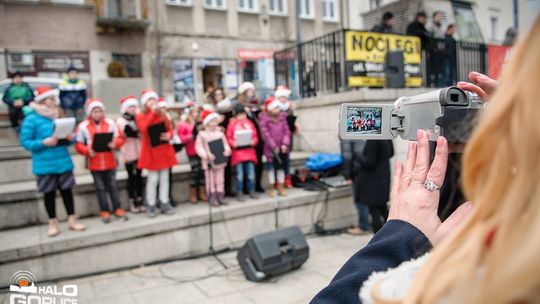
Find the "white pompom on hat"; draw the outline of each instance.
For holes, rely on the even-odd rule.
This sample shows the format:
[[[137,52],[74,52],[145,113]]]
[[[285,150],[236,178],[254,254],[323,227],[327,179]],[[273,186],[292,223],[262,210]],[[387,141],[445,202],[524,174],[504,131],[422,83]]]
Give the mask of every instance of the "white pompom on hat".
[[[210,121],[214,120],[215,119],[219,119],[219,115],[218,113],[206,110],[204,110],[202,114],[203,123],[204,125],[208,125]]]
[[[255,90],[255,87],[253,83],[251,82],[243,82],[238,88],[238,93],[241,94],[245,93],[246,91],[250,89]]]
[[[105,111],[106,108],[102,101],[98,99],[94,98],[93,99],[89,99],[86,104],[86,114],[89,115],[90,115],[93,110],[97,108],[99,108],[104,111]]]
[[[291,90],[286,86],[278,86],[275,91],[274,96],[277,98],[284,97],[289,98],[291,94]]]
[[[159,98],[159,96],[156,91],[149,89],[145,89],[147,90],[143,90],[141,94],[141,104],[144,106],[146,106],[147,101],[152,98],[156,100],[156,102]]]
[[[49,86],[38,86],[34,92],[34,101],[38,103],[44,100],[49,97],[55,97],[56,105],[60,104],[59,95],[59,90],[57,89],[53,89]]]
[[[126,113],[127,109],[132,106],[138,107],[139,105],[139,103],[135,96],[126,96],[120,99],[121,107],[121,113]]]

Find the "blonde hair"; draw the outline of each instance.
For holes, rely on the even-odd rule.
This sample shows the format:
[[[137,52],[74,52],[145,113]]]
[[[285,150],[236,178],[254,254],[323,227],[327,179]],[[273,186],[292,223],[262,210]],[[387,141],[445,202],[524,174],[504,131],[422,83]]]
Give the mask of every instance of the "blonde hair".
[[[404,303],[438,303],[446,299],[451,303],[540,303],[540,73],[540,17],[535,22],[528,35],[519,41],[512,51],[511,58],[504,70],[499,87],[490,100],[489,107],[481,118],[464,152],[462,174],[463,186],[467,197],[475,205],[473,213],[457,231],[434,249],[430,258],[415,277]]]

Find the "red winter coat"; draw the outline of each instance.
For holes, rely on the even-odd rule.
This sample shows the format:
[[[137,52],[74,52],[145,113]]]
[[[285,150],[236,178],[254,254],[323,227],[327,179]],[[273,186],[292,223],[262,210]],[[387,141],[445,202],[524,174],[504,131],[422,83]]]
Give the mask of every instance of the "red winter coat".
[[[196,125],[188,122],[182,121],[178,123],[177,132],[177,133],[181,141],[184,145],[187,157],[192,157],[197,156],[197,154],[195,148],[195,138],[193,137],[193,133],[195,126]]]
[[[232,118],[229,123],[226,132],[227,141],[232,149],[232,153],[231,162],[233,166],[243,162],[250,162],[257,163],[257,157],[255,148],[258,144],[258,140],[257,131],[254,125],[249,119],[245,119],[241,121],[235,118]],[[235,131],[240,130],[246,130],[251,128],[252,132],[252,147],[248,148],[236,149],[235,144]]]
[[[76,141],[75,146],[77,152],[87,158],[87,168],[91,171],[103,171],[115,169],[117,165],[114,151],[102,152],[96,152],[93,158],[89,156],[89,151],[92,146],[93,140],[96,133],[113,133],[113,139],[116,145],[116,149],[118,149],[125,143],[125,138],[122,132],[118,128],[116,124],[113,120],[105,118],[98,125],[89,117],[88,119],[80,123],[77,129]]]
[[[151,146],[150,138],[148,132],[148,127],[155,124],[163,122],[163,118],[158,114],[152,111],[150,111],[144,114],[137,114],[136,119],[137,125],[139,129],[141,137],[141,151],[137,166],[140,169],[145,169],[154,171],[158,171],[170,168],[177,164],[177,161],[174,149],[172,145],[167,143],[164,143],[154,147]],[[171,123],[167,118],[165,121],[167,131],[172,139],[173,133]]]

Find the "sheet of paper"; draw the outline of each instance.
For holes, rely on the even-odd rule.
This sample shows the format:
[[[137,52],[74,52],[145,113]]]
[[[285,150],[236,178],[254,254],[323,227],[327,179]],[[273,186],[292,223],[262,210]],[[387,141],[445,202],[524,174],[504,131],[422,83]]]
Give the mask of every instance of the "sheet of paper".
[[[65,139],[66,137],[74,132],[76,121],[76,119],[72,117],[68,117],[70,118],[63,118],[55,119],[54,122],[55,127],[53,135],[54,136],[60,139]]]

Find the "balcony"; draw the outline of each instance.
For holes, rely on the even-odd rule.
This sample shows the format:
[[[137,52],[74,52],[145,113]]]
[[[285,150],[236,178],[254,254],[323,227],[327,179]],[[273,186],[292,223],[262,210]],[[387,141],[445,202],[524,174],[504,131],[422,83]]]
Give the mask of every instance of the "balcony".
[[[148,5],[147,0],[95,0],[97,17],[96,20],[96,32],[102,34],[111,34],[129,31],[145,31],[149,25],[148,16]]]

